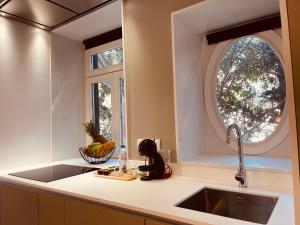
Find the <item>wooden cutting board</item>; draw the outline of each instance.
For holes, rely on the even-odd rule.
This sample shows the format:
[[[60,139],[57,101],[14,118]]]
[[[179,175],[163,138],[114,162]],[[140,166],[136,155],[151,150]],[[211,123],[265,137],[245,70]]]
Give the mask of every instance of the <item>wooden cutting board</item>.
[[[107,175],[99,175],[96,170],[94,173],[94,176],[102,178],[114,179],[119,180],[128,181],[136,179],[139,176],[137,175],[132,175],[124,173],[120,175],[119,176],[118,172],[112,172],[111,174]]]

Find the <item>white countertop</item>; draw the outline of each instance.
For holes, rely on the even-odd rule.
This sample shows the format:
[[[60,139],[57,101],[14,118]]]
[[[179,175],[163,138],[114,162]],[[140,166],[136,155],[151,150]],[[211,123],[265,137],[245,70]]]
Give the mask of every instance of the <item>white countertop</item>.
[[[138,179],[131,181],[122,181],[96,177],[92,173],[88,173],[51,182],[45,183],[16,177],[8,175],[9,173],[53,165],[58,164],[87,165],[84,160],[70,160],[52,163],[42,164],[36,166],[0,171],[0,180],[12,182],[19,184],[25,184],[34,187],[96,202],[135,211],[186,223],[204,225],[202,224],[221,225],[253,225],[257,223],[247,222],[181,208],[175,207],[175,204],[194,193],[205,187],[209,187],[234,191],[280,197],[267,225],[294,225],[294,219],[293,196],[291,192],[286,192],[263,189],[256,189],[252,188],[242,189],[236,186],[222,185],[209,181],[205,181],[200,179],[177,176],[173,176],[166,180],[156,180],[144,182]],[[110,161],[100,166],[107,167],[116,162]]]

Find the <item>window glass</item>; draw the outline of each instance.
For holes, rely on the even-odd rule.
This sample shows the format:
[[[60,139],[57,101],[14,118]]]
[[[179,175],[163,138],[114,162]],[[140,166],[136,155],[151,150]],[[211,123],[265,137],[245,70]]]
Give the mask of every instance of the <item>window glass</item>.
[[[230,46],[225,52],[217,68],[216,91],[216,96],[217,108],[221,119],[227,128],[230,124],[236,123],[241,128],[243,141],[247,143],[251,143],[263,141],[274,132],[281,120],[285,104],[286,92],[286,87],[283,67],[278,54],[266,41],[255,36],[248,36],[239,39]]]
[[[112,138],[112,84],[111,80],[105,80],[100,82],[92,84],[92,88],[93,104],[92,103],[93,111],[92,109],[93,115],[93,120],[95,124],[95,128],[97,133],[103,135],[106,139],[111,140]]]
[[[121,46],[119,47],[118,47],[106,50],[90,56],[90,70],[91,70],[108,67],[109,66],[121,64],[123,63],[123,47]]]

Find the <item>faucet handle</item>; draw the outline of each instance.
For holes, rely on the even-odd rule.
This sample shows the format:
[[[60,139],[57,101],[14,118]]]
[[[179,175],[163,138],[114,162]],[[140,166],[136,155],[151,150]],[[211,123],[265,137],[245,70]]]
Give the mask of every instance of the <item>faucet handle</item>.
[[[245,182],[242,180],[244,180],[242,175],[238,173],[235,175],[235,179],[240,182]]]
[[[242,187],[247,187],[246,180],[246,174],[244,173],[237,173],[235,176],[235,178],[238,182],[239,180],[239,186]]]

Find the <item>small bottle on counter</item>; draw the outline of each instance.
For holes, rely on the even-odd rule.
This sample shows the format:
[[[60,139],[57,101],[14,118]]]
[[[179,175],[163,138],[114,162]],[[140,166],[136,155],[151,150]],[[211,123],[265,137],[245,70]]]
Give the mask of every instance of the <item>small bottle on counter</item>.
[[[127,171],[127,151],[125,145],[121,145],[119,157],[119,172],[121,172],[126,173]]]

